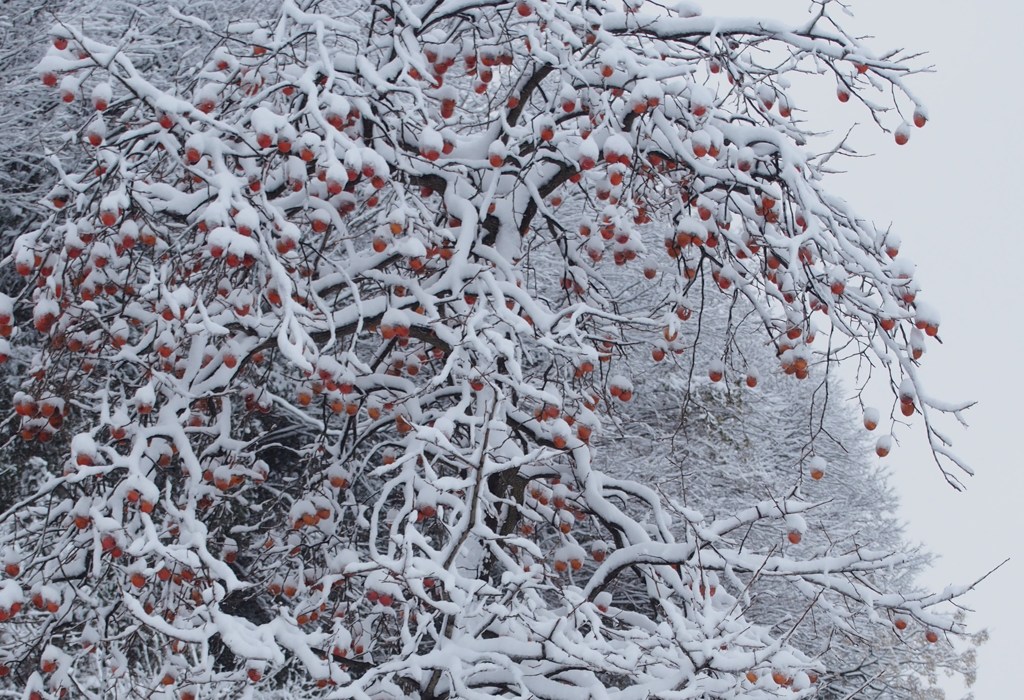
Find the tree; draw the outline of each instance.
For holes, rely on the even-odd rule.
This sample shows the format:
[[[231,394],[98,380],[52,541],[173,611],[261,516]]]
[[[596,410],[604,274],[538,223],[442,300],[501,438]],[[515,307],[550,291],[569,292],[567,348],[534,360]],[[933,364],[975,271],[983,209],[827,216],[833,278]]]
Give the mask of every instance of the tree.
[[[170,0],[89,0],[72,3],[52,1],[44,4],[11,0],[0,7],[0,72],[6,77],[0,89],[0,183],[0,240],[6,254],[16,236],[37,226],[52,211],[45,196],[55,185],[58,175],[47,160],[57,154],[64,159],[63,166],[72,170],[87,167],[91,159],[76,160],[85,153],[73,148],[82,119],[94,111],[84,86],[71,77],[57,92],[39,83],[35,68],[50,42],[46,38],[56,15],[66,24],[86,29],[95,38],[134,47],[134,60],[158,86],[167,90],[178,81],[178,71],[186,70],[188,55],[204,56],[220,39],[209,27],[219,12],[237,13],[239,4]],[[45,449],[34,443],[8,445],[4,452],[7,464],[0,472],[0,508],[4,509],[30,492],[38,474],[20,467],[39,456],[53,463],[68,446],[59,435]],[[0,292],[15,293],[22,283],[9,265],[0,270]],[[0,401],[9,406],[22,377],[10,378],[0,384]],[[186,8],[198,23],[168,22],[168,13]],[[245,2],[245,8],[257,9],[270,3]]]
[[[170,0],[81,0],[72,4],[62,0],[43,3],[10,0],[0,10],[0,68],[7,79],[0,87],[0,125],[5,137],[0,145],[0,188],[5,194],[0,206],[0,224],[21,233],[47,213],[42,197],[53,183],[53,171],[46,161],[48,153],[72,154],[65,151],[67,129],[77,130],[91,106],[79,80],[71,77],[57,91],[63,109],[54,109],[54,91],[37,83],[34,68],[46,50],[45,36],[57,16],[64,24],[87,29],[93,37],[132,48],[136,65],[147,71],[148,78],[164,89],[175,84],[178,71],[187,69],[189,55],[200,57],[219,39],[208,24],[221,12],[236,13],[243,3]],[[168,22],[168,14],[187,9],[208,31],[186,22]],[[244,3],[245,8],[269,8],[269,3]]]
[[[850,354],[875,358],[906,414],[920,413],[943,474],[955,485],[958,461],[934,425],[936,414],[961,412],[921,391],[915,370],[924,336],[937,334],[938,316],[924,304],[894,236],[877,230],[822,187],[828,164],[807,146],[811,131],[788,93],[788,74],[818,67],[903,143],[909,131],[896,114],[925,115],[904,86],[913,58],[875,53],[837,28],[826,4],[802,27],[702,17],[689,2],[669,10],[557,1],[392,3],[284,1],[273,19],[234,22],[208,56],[168,89],[147,78],[127,49],[92,39],[72,25],[57,23],[37,74],[46,87],[74,81],[94,105],[47,201],[51,215],[16,241],[9,259],[25,285],[0,301],[0,327],[26,355],[23,390],[14,398],[19,438],[39,445],[75,425],[63,463],[0,518],[10,578],[3,583],[0,653],[12,683],[37,698],[71,692],[96,698],[156,690],[184,697],[287,687],[292,696],[443,698],[495,696],[810,697],[828,668],[793,639],[745,617],[744,577],[770,576],[850,601],[866,624],[887,628],[899,617],[935,644],[964,630],[947,605],[965,590],[878,592],[871,574],[906,565],[901,552],[858,549],[822,553],[744,547],[742,533],[771,522],[798,540],[815,505],[799,495],[749,499],[731,514],[668,507],[655,489],[594,467],[605,424],[633,404],[632,357],[677,348],[679,325],[710,289],[747,299],[788,373],[801,379]],[[652,260],[664,266],[656,293],[639,293]],[[811,340],[812,313],[829,325],[829,343]]]
[[[823,372],[812,381],[795,381],[774,369],[777,362],[771,343],[744,300],[712,294],[701,305],[702,323],[683,323],[675,346],[682,351],[635,362],[637,405],[619,415],[608,435],[615,436],[595,457],[597,467],[646,482],[683,507],[697,508],[708,517],[735,512],[755,495],[777,499],[798,495],[816,505],[805,514],[806,529],[797,545],[790,543],[782,523],[755,523],[742,535],[743,547],[760,552],[795,547],[802,557],[813,547],[816,556],[868,548],[905,553],[901,567],[868,573],[865,578],[878,591],[912,591],[931,558],[907,540],[901,520],[896,516],[898,504],[881,464],[876,464],[871,425],[847,400],[849,393],[832,372]],[[867,623],[871,608],[847,605],[841,594],[803,587],[800,581],[763,575],[741,576],[735,588],[744,591],[745,617],[786,636],[813,657],[821,656],[829,671],[820,678],[819,698],[878,697],[897,698],[946,697],[937,685],[939,671],[960,675],[970,686],[975,674],[974,648],[985,640],[984,632],[970,636],[968,648],[930,644],[897,615],[888,626]],[[714,382],[692,370],[709,366],[724,356],[733,358],[722,381]]]

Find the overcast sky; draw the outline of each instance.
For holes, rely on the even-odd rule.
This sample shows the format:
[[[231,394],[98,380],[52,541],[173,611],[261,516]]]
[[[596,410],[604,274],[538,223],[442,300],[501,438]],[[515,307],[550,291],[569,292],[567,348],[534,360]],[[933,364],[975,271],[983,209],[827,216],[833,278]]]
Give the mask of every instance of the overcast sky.
[[[917,262],[923,297],[941,309],[943,346],[929,345],[922,372],[929,392],[944,399],[979,401],[968,413],[969,430],[952,430],[956,449],[976,471],[963,494],[951,490],[931,460],[920,424],[896,434],[903,443],[888,457],[910,536],[941,556],[923,583],[934,590],[976,579],[1009,556],[1010,562],[984,582],[966,600],[976,610],[969,622],[990,629],[991,639],[979,652],[979,679],[973,690],[979,699],[1019,697],[1020,637],[1024,624],[1024,469],[1020,445],[1024,440],[1024,408],[1018,403],[1024,392],[1020,263],[1024,260],[1024,237],[1016,208],[1024,204],[1020,166],[1023,154],[1019,35],[1024,6],[1004,0],[973,5],[917,0],[850,0],[852,31],[874,37],[869,43],[874,49],[903,48],[925,52],[936,73],[912,78],[910,87],[927,104],[931,123],[913,133],[909,145],[897,147],[889,135],[879,134],[852,105],[836,106],[834,98],[821,104],[822,121],[812,113],[831,92],[796,96],[817,127],[833,116],[864,124],[854,132],[854,144],[875,156],[848,163],[848,174],[833,179],[832,189],[856,205],[863,215],[884,226],[891,222],[903,240],[903,253]],[[810,3],[806,0],[721,0],[703,3],[706,12],[800,19]],[[956,685],[949,685],[950,698],[961,697]]]

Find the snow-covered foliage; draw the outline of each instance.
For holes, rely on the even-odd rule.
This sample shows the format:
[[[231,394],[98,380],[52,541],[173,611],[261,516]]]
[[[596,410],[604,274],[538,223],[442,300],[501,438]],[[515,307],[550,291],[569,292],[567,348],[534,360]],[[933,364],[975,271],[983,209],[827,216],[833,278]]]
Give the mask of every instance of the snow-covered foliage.
[[[934,644],[963,628],[945,606],[964,589],[913,595],[866,586],[873,573],[906,565],[904,553],[868,547],[805,547],[816,503],[801,492],[755,494],[729,513],[667,503],[655,488],[596,465],[606,433],[640,388],[630,357],[686,350],[679,323],[702,324],[704,294],[742,296],[796,382],[856,353],[882,367],[904,414],[920,413],[944,474],[955,484],[959,462],[934,426],[935,415],[963,408],[938,402],[917,383],[916,362],[939,317],[916,306],[917,284],[894,236],[876,229],[823,188],[826,162],[807,147],[811,127],[787,90],[791,71],[818,71],[905,142],[904,113],[926,121],[903,81],[912,68],[890,53],[876,56],[819,13],[802,26],[704,17],[692,2],[676,8],[548,0],[392,2],[284,0],[276,17],[234,21],[212,50],[168,87],[137,65],[130,47],[92,39],[73,25],[57,23],[36,72],[43,85],[81,95],[91,106],[66,154],[50,160],[60,179],[45,197],[52,214],[17,240],[7,262],[24,280],[0,328],[27,355],[22,392],[13,399],[21,439],[39,445],[73,426],[62,465],[0,518],[2,550],[14,559],[0,593],[2,669],[31,696],[244,696],[258,686],[343,698],[810,697],[830,668],[792,636],[747,617],[746,580],[755,573],[851,600],[871,626],[906,619]],[[744,532],[779,527],[791,546],[745,547]],[[737,361],[726,353],[694,371],[726,382]],[[643,594],[616,599],[628,577]]]

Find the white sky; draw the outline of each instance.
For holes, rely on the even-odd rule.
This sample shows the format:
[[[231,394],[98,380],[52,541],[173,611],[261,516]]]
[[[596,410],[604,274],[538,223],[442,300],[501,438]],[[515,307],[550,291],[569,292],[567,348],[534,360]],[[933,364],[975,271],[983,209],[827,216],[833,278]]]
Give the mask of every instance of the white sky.
[[[933,590],[975,579],[1009,556],[1011,560],[967,598],[973,627],[988,627],[992,639],[979,650],[979,678],[973,690],[979,699],[1013,697],[1019,694],[1020,633],[1024,626],[1024,597],[1019,593],[1024,577],[1024,477],[1020,447],[1024,410],[1014,400],[1024,395],[1020,363],[1023,358],[1020,261],[1024,258],[1024,234],[1013,211],[1024,202],[1020,165],[1024,160],[1024,141],[1018,128],[1024,108],[1019,77],[1022,64],[1018,37],[1024,6],[1004,0],[972,5],[921,0],[851,0],[850,30],[876,37],[868,43],[878,51],[897,47],[926,52],[937,73],[912,78],[911,87],[929,108],[930,124],[913,132],[909,145],[896,147],[890,135],[879,134],[852,102],[839,106],[830,87],[796,97],[818,128],[835,115],[845,119],[836,130],[857,121],[864,125],[854,132],[857,149],[876,156],[848,163],[848,174],[833,179],[832,188],[881,226],[891,222],[903,240],[902,254],[916,261],[923,292],[920,296],[940,308],[942,347],[930,342],[922,370],[928,392],[947,400],[979,400],[969,412],[970,430],[952,430],[956,449],[978,472],[958,494],[945,483],[930,457],[921,426],[898,434],[903,443],[888,457],[910,536],[941,556],[923,582]],[[707,14],[769,15],[784,19],[804,17],[809,1],[704,0]],[[959,697],[958,687],[949,685],[950,697]]]

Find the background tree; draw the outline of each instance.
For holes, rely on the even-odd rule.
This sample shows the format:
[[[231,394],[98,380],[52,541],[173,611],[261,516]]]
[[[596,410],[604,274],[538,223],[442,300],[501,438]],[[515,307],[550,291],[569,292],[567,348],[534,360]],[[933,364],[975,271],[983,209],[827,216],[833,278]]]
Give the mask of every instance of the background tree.
[[[963,592],[876,591],[871,574],[906,565],[903,553],[856,548],[824,551],[746,545],[743,533],[772,521],[795,543],[816,506],[799,493],[754,498],[728,515],[667,506],[655,489],[594,468],[601,425],[633,401],[632,357],[679,341],[678,326],[711,287],[746,299],[777,349],[782,368],[800,379],[851,353],[881,361],[903,413],[920,412],[946,478],[955,484],[958,461],[934,427],[934,413],[961,411],[923,394],[914,374],[923,334],[937,334],[938,316],[923,304],[895,238],[877,231],[821,187],[826,161],[807,150],[808,128],[787,92],[787,73],[821,68],[904,143],[910,130],[895,114],[926,123],[902,81],[912,69],[896,54],[877,55],[836,29],[826,5],[802,27],[702,17],[688,2],[668,10],[556,2],[329,3],[285,1],[273,19],[234,22],[211,53],[167,87],[144,76],[128,48],[104,43],[60,22],[37,69],[42,84],[59,90],[71,80],[93,107],[64,159],[52,159],[60,180],[46,195],[49,217],[17,240],[9,259],[25,286],[0,304],[0,323],[27,352],[22,392],[13,399],[21,439],[38,444],[78,425],[60,470],[0,517],[10,578],[3,583],[0,653],[11,682],[37,698],[72,690],[88,698],[161,689],[184,698],[265,684],[340,697],[614,696],[797,697],[814,695],[827,666],[792,638],[746,618],[750,577],[782,578],[806,594],[839,595],[879,628],[905,617],[931,644],[963,628],[945,605]],[[612,284],[612,263],[646,278],[636,259],[660,251],[667,269],[652,296]],[[812,312],[830,324],[830,343],[811,341]],[[615,599],[627,579],[645,595]],[[849,615],[824,607],[836,626]]]
[[[876,590],[911,590],[931,558],[908,541],[897,513],[898,501],[874,452],[878,409],[859,410],[836,375],[828,371],[810,381],[799,381],[774,370],[777,362],[771,342],[745,302],[722,295],[710,295],[701,306],[701,324],[683,323],[674,345],[679,354],[655,348],[655,358],[633,357],[637,405],[619,414],[599,453],[598,465],[607,471],[625,470],[626,475],[654,486],[669,499],[712,515],[735,512],[754,495],[782,499],[796,494],[817,505],[805,514],[807,530],[794,545],[780,523],[756,524],[743,534],[744,547],[766,552],[776,548],[815,549],[817,555],[868,548],[905,553],[902,566],[868,575]],[[985,633],[976,634],[962,651],[950,645],[932,645],[913,632],[908,620],[896,616],[891,627],[871,625],[869,607],[847,606],[841,596],[807,589],[789,580],[756,575],[742,578],[747,618],[768,625],[814,656],[823,657],[829,670],[819,681],[819,698],[844,698],[867,694],[896,698],[946,697],[937,685],[939,672],[961,675],[969,686],[975,675],[975,645],[984,641]],[[694,370],[710,366],[724,355],[730,358],[721,381],[713,381]]]

